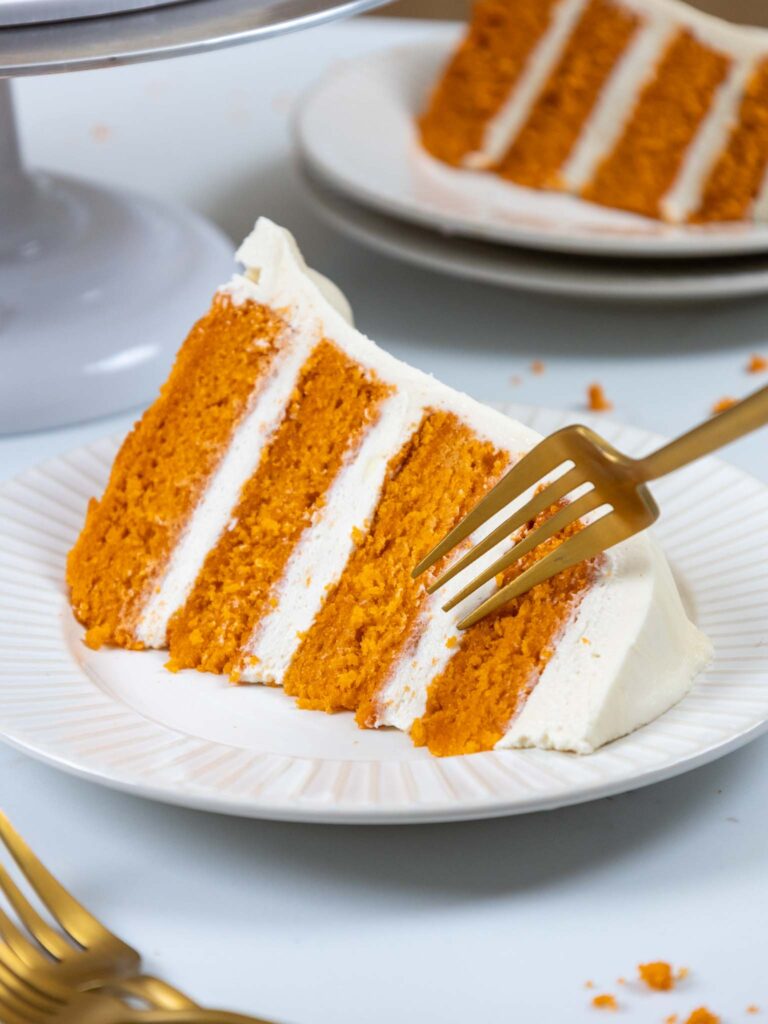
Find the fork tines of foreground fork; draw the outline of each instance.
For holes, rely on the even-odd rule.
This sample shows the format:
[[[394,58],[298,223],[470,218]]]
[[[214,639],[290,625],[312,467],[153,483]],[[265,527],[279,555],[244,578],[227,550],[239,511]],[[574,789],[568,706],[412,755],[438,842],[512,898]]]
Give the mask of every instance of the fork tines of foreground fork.
[[[0,1020],[5,1024],[33,1024],[63,1021],[83,1024],[87,1021],[125,1024],[129,1019],[147,1021],[171,1020],[241,1024],[265,1024],[258,1019],[220,1011],[205,1011],[183,993],[157,978],[137,974],[141,958],[135,950],[111,933],[58,882],[0,812],[0,840],[9,852],[62,931],[54,930],[33,907],[1,864],[0,887],[26,933],[0,908]],[[149,1010],[133,1012],[127,1002],[138,998]]]
[[[559,505],[554,512],[527,533],[442,606],[447,611],[571,524],[599,510],[603,513],[497,591],[458,623],[458,628],[467,629],[493,611],[560,572],[598,554],[652,524],[660,513],[649,491],[638,480],[625,487],[612,471],[630,461],[587,427],[571,425],[549,436],[515,464],[487,495],[420,561],[411,574],[416,579],[502,510],[537,485],[541,485],[531,498],[474,546],[426,589],[432,594],[490,550],[547,511]],[[551,479],[565,462],[565,471]],[[563,503],[572,493],[573,500]]]

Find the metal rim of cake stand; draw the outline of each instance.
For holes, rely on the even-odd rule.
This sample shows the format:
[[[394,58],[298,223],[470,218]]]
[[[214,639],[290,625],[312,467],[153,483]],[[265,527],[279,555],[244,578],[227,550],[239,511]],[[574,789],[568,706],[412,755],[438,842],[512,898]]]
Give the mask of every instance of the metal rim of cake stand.
[[[309,27],[383,6],[387,0],[269,0],[188,0],[162,7],[90,18],[30,25],[0,27],[0,78],[88,69],[179,56],[247,42]]]
[[[165,8],[58,23],[0,28],[0,435],[72,424],[134,408],[152,398],[186,330],[201,313],[212,291],[233,271],[232,243],[219,230],[189,209],[136,194],[24,168],[16,127],[10,79],[17,76],[103,67],[182,55],[260,39],[381,6],[384,0],[267,0],[187,0]]]

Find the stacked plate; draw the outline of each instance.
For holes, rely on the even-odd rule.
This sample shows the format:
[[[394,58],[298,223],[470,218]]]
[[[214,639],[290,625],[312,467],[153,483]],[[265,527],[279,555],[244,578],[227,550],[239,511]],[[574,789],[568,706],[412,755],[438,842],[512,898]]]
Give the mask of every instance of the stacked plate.
[[[654,301],[692,301],[768,293],[768,224],[735,223],[700,226],[672,226],[623,212],[603,208],[569,196],[518,187],[489,174],[452,169],[433,160],[419,145],[414,123],[427,94],[458,37],[456,26],[436,26],[431,41],[378,53],[340,65],[306,95],[297,115],[297,138],[307,186],[320,214],[339,230],[361,242],[397,258],[453,274],[515,288],[603,299]]]

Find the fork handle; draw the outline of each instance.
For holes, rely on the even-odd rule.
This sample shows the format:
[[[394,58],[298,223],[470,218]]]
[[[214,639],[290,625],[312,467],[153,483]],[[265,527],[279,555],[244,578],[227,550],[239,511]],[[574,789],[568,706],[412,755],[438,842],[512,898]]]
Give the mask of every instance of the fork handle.
[[[768,385],[723,412],[711,418],[645,458],[637,460],[636,465],[639,480],[644,482],[657,479],[698,459],[717,450],[768,423]]]

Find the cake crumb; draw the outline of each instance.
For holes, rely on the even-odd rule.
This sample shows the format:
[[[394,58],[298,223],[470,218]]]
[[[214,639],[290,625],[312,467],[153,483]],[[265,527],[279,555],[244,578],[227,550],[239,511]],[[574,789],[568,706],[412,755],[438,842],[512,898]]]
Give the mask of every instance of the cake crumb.
[[[545,371],[545,364],[540,360],[534,360],[530,365],[530,369],[532,373],[536,375],[542,375]]]
[[[761,1011],[759,1006],[753,1003],[754,1004],[749,1004],[746,1008],[746,1013],[752,1015],[759,1014]]]
[[[661,961],[638,964],[638,972],[641,980],[650,988],[661,991],[673,989],[674,985],[674,977],[671,966],[668,962]]]
[[[449,649],[455,648],[458,642],[457,636],[451,636],[446,639],[445,643],[445,647]]]
[[[768,371],[768,359],[761,355],[755,353],[751,355],[750,359],[747,365],[746,370],[748,373],[755,374]]]
[[[678,1024],[679,1019],[677,1013],[673,1013],[668,1016],[664,1019],[664,1024]]]
[[[611,994],[603,994],[597,995],[592,999],[592,1005],[594,1008],[614,1011],[618,1010],[618,1004],[616,998]],[[707,1024],[706,1020],[699,1022],[695,1022],[695,1024]]]
[[[716,415],[725,411],[737,404],[737,399],[729,396],[724,396],[713,404],[711,408],[711,414]]]
[[[588,386],[587,392],[588,400],[587,404],[590,411],[599,412],[613,410],[613,404],[606,396],[602,385],[598,383],[593,383]]]
[[[685,967],[679,967],[676,972],[675,976],[676,980],[681,981],[687,978],[689,972],[689,968]]]
[[[684,1024],[720,1024],[721,1018],[707,1009],[708,1008],[702,1006],[693,1010]]]
[[[617,984],[620,985],[626,985],[626,979],[623,977],[619,977],[617,980]],[[585,641],[588,642],[590,641]]]
[[[522,382],[520,375],[513,375],[509,377],[509,384],[514,387],[519,386]]]
[[[588,637],[582,635],[581,639],[581,643],[585,645],[589,645],[592,643],[591,642]],[[619,983],[623,983],[623,979],[621,979]]]
[[[98,143],[104,143],[111,137],[112,131],[110,127],[103,123],[96,123],[91,127],[90,132],[91,138]]]
[[[586,980],[584,987],[587,989],[594,989],[595,985],[595,984],[592,980],[588,980],[587,982]]]

